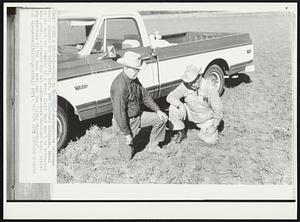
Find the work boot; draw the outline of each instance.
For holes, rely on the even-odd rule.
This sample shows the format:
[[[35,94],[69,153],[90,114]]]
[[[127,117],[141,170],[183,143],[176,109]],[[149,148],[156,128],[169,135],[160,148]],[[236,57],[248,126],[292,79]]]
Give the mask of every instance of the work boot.
[[[174,141],[176,144],[179,144],[187,137],[185,129],[181,130],[180,129],[177,133],[175,138]]]
[[[164,154],[164,150],[157,145],[149,145],[148,148],[148,152],[155,153]]]

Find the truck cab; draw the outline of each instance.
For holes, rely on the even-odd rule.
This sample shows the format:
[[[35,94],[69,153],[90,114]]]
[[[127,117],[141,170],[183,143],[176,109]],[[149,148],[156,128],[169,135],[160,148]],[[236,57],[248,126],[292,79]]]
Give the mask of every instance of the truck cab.
[[[91,54],[100,53],[106,50],[106,46],[113,45],[119,50],[131,48],[144,47],[150,46],[150,43],[144,23],[139,14],[135,12],[131,12],[127,14],[113,14],[115,13],[106,14],[92,13],[88,15],[86,13],[60,12],[58,19],[58,29],[59,33],[58,38],[58,46],[62,51],[86,56]]]

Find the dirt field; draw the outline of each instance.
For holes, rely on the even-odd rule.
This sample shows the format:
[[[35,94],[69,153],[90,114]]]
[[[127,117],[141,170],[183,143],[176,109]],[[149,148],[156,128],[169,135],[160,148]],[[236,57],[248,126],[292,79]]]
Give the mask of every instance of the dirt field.
[[[82,123],[78,132],[73,135],[74,141],[70,142],[68,146],[58,154],[58,183],[157,183],[220,184],[293,184],[293,174],[292,161],[293,157],[292,140],[292,56],[293,16],[288,14],[272,14],[253,14],[241,16],[213,16],[207,17],[187,16],[181,17],[177,16],[156,19],[152,16],[145,16],[145,21],[148,31],[152,34],[156,29],[162,34],[172,32],[196,31],[237,32],[248,32],[254,42],[256,72],[249,75],[241,74],[236,78],[226,81],[226,87],[222,99],[225,108],[224,129],[221,133],[219,143],[210,147],[198,139],[196,129],[189,129],[188,138],[180,145],[168,143],[163,148],[169,152],[166,156],[145,152],[142,145],[129,163],[122,161],[115,151],[118,144],[109,121],[110,115]],[[140,139],[142,141],[149,132],[146,130]],[[172,135],[168,131],[168,139]]]

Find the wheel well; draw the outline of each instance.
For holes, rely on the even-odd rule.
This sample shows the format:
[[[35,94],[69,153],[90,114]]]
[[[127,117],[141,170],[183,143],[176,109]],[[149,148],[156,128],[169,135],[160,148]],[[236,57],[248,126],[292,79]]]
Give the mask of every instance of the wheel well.
[[[208,64],[204,72],[205,73],[209,67],[215,64],[221,67],[224,72],[224,74],[229,71],[229,67],[227,63],[224,59],[216,59],[214,60]]]

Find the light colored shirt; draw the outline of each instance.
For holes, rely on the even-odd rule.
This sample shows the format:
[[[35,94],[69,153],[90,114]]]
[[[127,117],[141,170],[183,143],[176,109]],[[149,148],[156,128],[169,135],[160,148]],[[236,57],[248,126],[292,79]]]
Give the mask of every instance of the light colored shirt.
[[[220,122],[223,117],[223,105],[219,95],[211,80],[209,80],[202,78],[198,90],[193,90],[189,89],[182,83],[167,96],[167,102],[176,107],[179,107],[181,103],[181,99],[184,98],[184,102],[188,106],[190,113],[191,111],[194,117],[195,115],[200,122],[204,122],[210,119],[213,119],[213,124],[217,127],[220,123]]]

